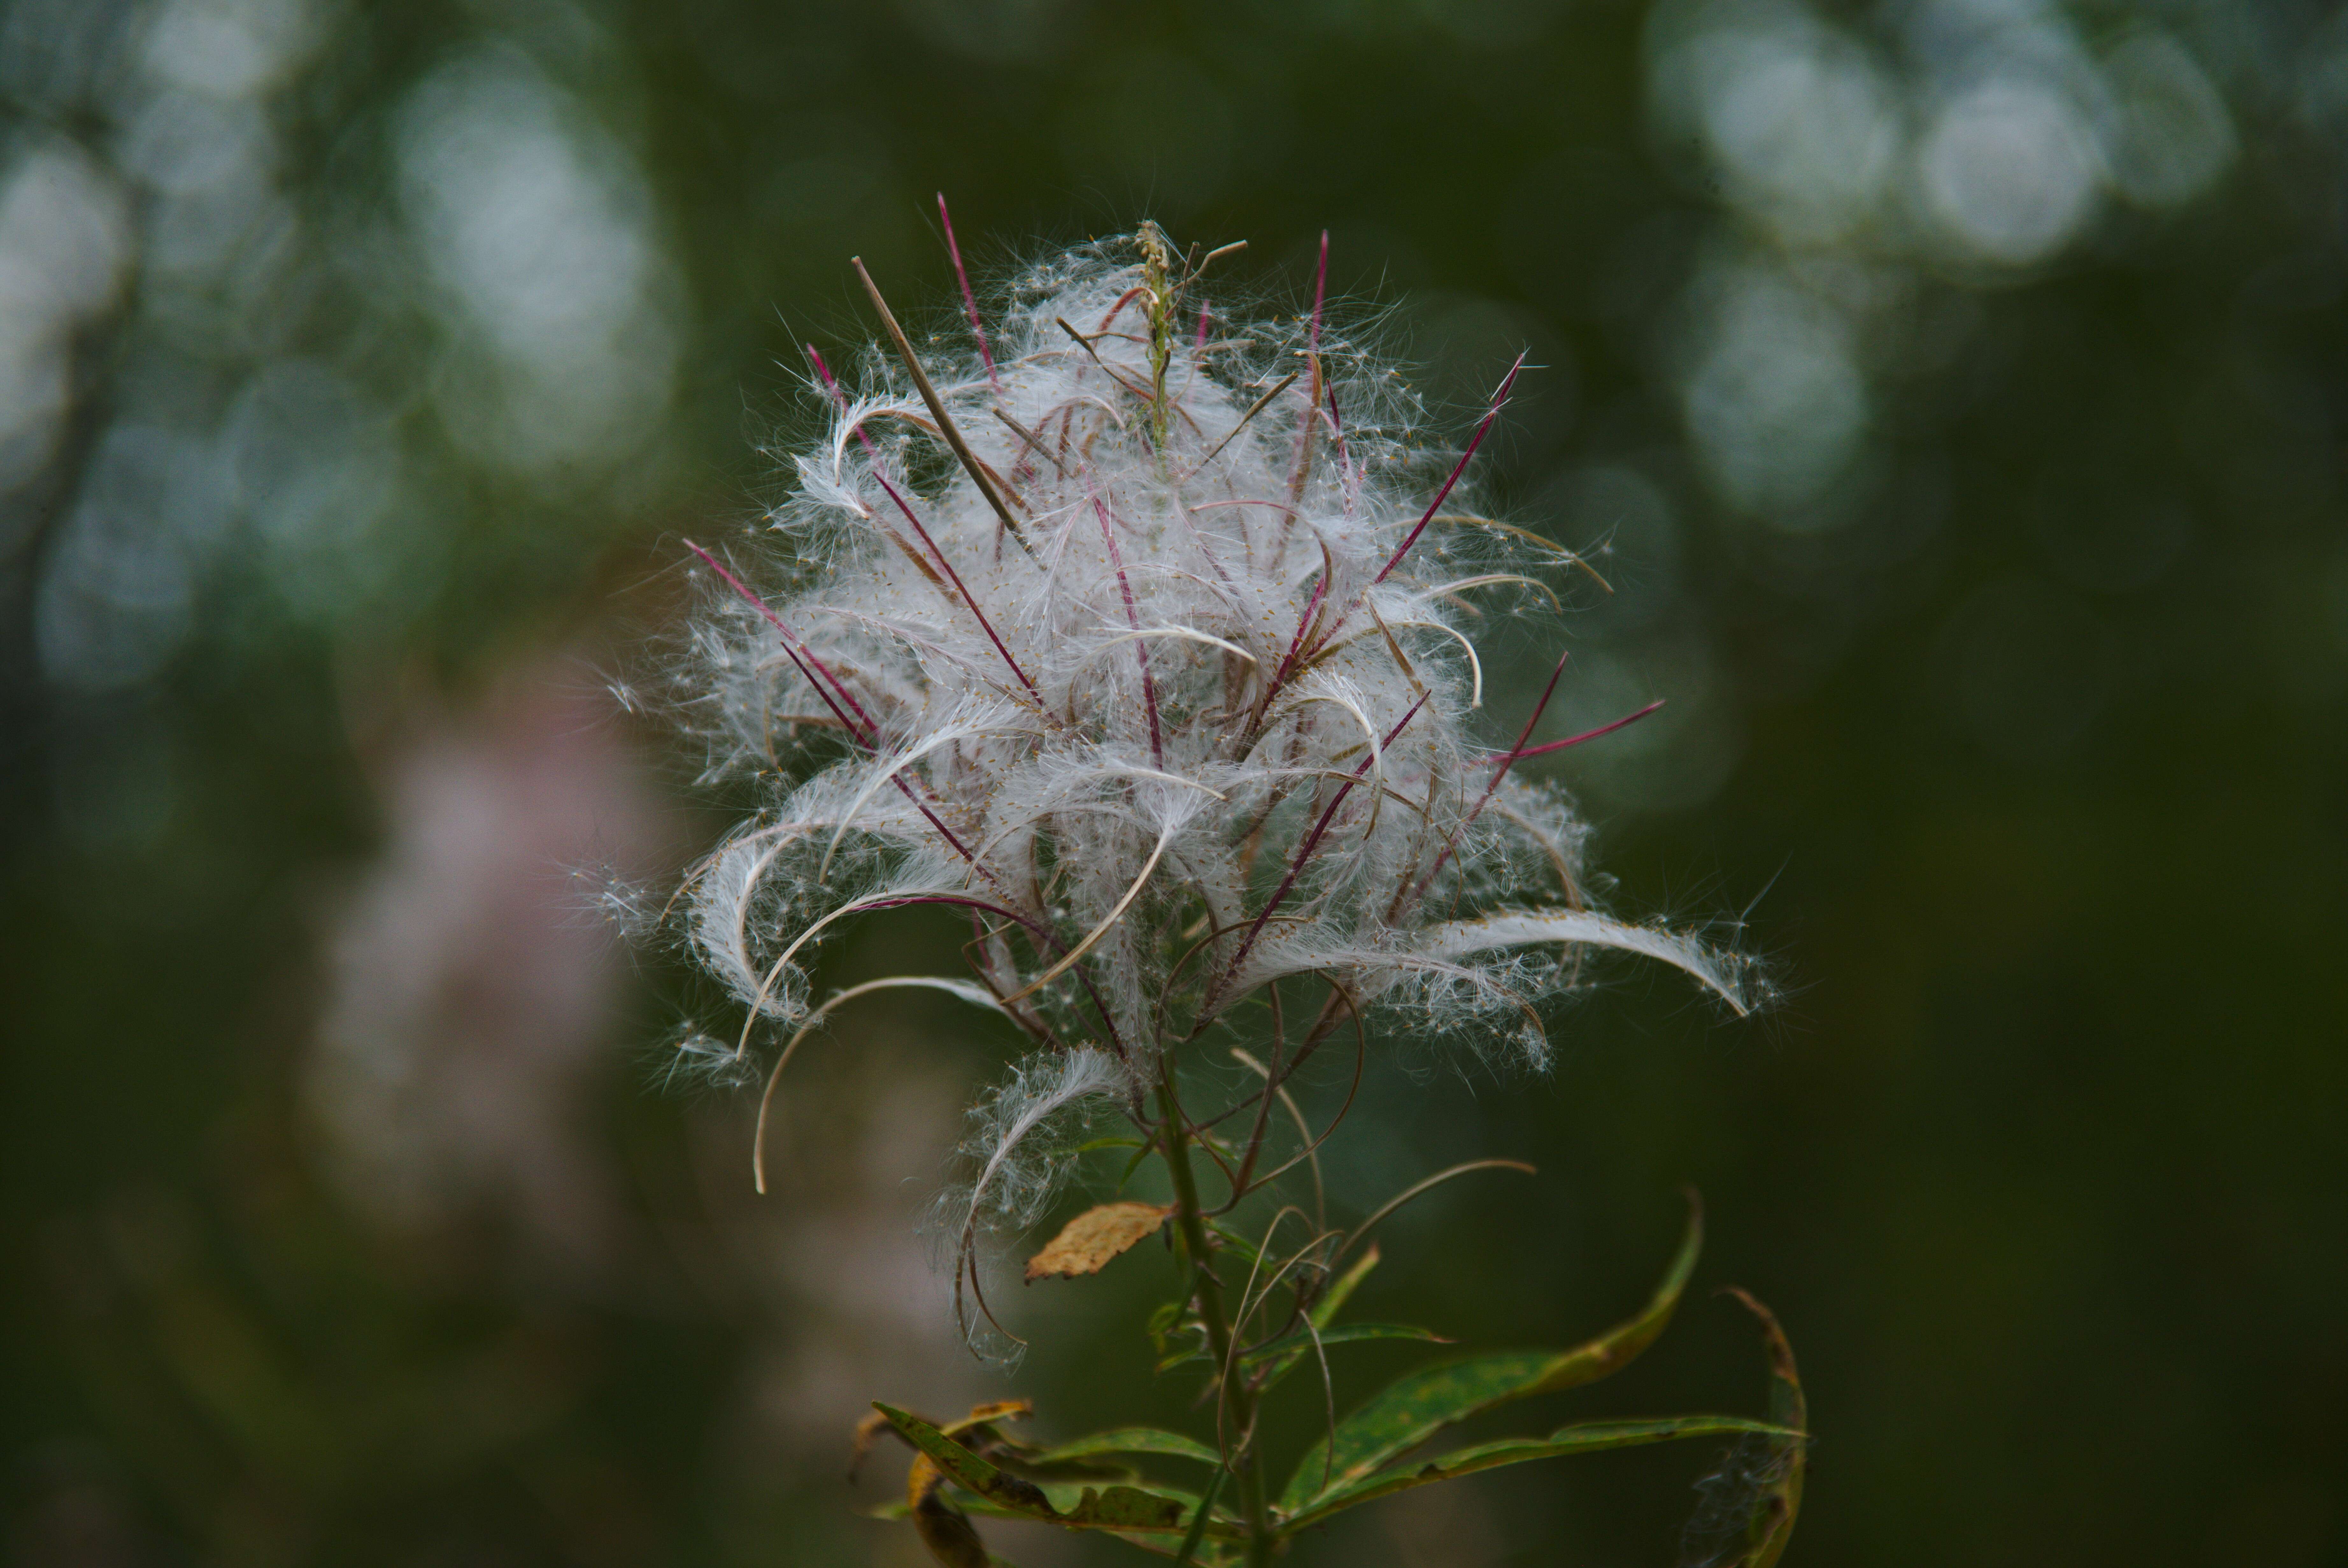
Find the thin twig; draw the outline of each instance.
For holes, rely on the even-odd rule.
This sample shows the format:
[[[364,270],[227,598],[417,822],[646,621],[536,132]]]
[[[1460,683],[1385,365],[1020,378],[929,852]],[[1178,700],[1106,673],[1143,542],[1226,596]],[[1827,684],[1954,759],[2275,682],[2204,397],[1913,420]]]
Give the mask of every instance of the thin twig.
[[[1193,469],[1187,478],[1194,478],[1210,463],[1269,403],[1288,388],[1302,372],[1292,372],[1267,391],[1249,407],[1233,427]]]
[[[1053,464],[1056,469],[1064,476],[1068,472],[1065,464],[1043,444],[1040,438],[1001,407],[997,407],[991,411],[996,418],[1006,426],[1028,446]]]
[[[907,337],[859,256],[850,260],[913,380],[916,387],[952,449],[1002,523],[1023,550],[1034,553],[1020,527],[951,418]]]
[[[1063,317],[1055,317],[1055,322],[1093,361],[1111,380],[1130,395],[1145,402],[1150,399],[1146,390],[1132,384],[1102,359],[1089,339]]]

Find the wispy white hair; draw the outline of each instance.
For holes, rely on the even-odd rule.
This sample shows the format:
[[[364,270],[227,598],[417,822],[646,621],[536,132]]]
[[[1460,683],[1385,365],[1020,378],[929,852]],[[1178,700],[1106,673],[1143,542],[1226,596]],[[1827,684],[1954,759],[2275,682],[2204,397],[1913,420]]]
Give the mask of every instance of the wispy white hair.
[[[1483,688],[1473,604],[1538,593],[1567,552],[1467,511],[1455,487],[1466,457],[1430,447],[1424,412],[1388,366],[1310,320],[1234,322],[1200,301],[1196,272],[1150,227],[1050,258],[1018,277],[982,355],[958,360],[891,333],[851,394],[816,360],[829,429],[790,460],[795,482],[760,539],[703,558],[711,607],[692,639],[683,699],[718,773],[750,774],[771,797],[765,815],[696,872],[684,917],[695,949],[739,1004],[786,1026],[806,1012],[808,935],[864,908],[938,903],[973,922],[976,975],[1064,1074],[1053,1094],[1139,1096],[1164,1052],[1286,975],[1318,975],[1354,1003],[1399,1007],[1437,1030],[1508,1018],[1499,1037],[1541,1060],[1540,1000],[1580,982],[1584,954],[1623,950],[1679,966],[1738,1011],[1748,1004],[1746,966],[1684,933],[1612,920],[1592,908],[1580,866],[1585,830],[1560,797],[1509,776],[1519,751],[1471,738]],[[961,1230],[1027,1212],[1018,1132],[983,1159]],[[1026,1104],[1050,1075],[1031,1062],[988,1105]]]

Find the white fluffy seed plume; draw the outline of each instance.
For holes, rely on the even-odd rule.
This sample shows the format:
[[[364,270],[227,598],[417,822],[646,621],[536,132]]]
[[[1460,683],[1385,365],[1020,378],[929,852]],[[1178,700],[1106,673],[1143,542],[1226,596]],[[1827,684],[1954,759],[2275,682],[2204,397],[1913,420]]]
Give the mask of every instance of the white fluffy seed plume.
[[[1202,298],[1202,263],[1146,223],[1136,235],[1057,255],[1021,274],[966,356],[912,347],[873,289],[882,335],[853,388],[810,355],[831,419],[825,438],[791,457],[793,488],[763,537],[719,555],[695,546],[709,591],[678,694],[689,722],[710,741],[712,775],[752,775],[771,799],[691,875],[678,917],[697,955],[747,1012],[738,1053],[807,1019],[813,950],[862,911],[932,904],[969,923],[974,975],[1039,1053],[983,1108],[950,1232],[964,1262],[984,1221],[1033,1215],[1064,1161],[1029,1153],[1071,1102],[1105,1095],[1138,1108],[1161,1057],[1286,976],[1318,975],[1332,991],[1320,1032],[1375,1008],[1395,1027],[1506,1043],[1532,1064],[1547,1058],[1539,1004],[1579,981],[1588,949],[1619,949],[1675,965],[1740,1012],[1748,1005],[1742,961],[1662,926],[1621,923],[1591,907],[1579,870],[1585,829],[1560,795],[1511,776],[1527,746],[1479,742],[1481,613],[1546,595],[1570,553],[1466,510],[1457,483],[1514,383],[1512,367],[1464,450],[1429,450],[1421,410],[1389,367],[1309,317],[1234,322]]]

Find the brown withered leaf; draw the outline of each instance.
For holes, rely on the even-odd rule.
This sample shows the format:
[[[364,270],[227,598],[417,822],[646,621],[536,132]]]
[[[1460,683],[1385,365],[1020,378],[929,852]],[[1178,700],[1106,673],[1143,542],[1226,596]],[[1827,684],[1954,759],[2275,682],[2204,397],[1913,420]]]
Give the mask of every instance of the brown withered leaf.
[[[1117,1202],[1097,1207],[1071,1220],[1050,1243],[1027,1263],[1025,1278],[1029,1283],[1046,1277],[1074,1277],[1097,1273],[1107,1263],[1160,1229],[1173,1208],[1135,1202]]]

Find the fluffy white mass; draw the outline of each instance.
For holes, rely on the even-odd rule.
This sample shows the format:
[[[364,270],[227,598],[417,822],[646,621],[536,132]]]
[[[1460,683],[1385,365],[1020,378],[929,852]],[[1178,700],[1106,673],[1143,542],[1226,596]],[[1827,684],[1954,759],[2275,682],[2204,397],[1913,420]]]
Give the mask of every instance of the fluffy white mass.
[[[1138,236],[1082,248],[1029,269],[967,357],[908,344],[874,294],[887,333],[852,390],[816,362],[834,416],[825,438],[790,460],[795,484],[764,539],[702,562],[711,593],[685,677],[686,713],[710,741],[714,773],[752,774],[772,791],[768,806],[694,873],[684,923],[703,960],[747,1010],[746,1049],[762,1018],[788,1031],[810,1008],[805,966],[819,941],[859,911],[928,903],[969,920],[975,976],[1043,1051],[1085,1066],[1083,1087],[1138,1104],[1161,1057],[1283,977],[1316,975],[1330,988],[1318,1033],[1376,1005],[1436,1031],[1494,1022],[1534,1062],[1545,1055],[1537,1004],[1578,978],[1585,949],[1620,948],[1677,965],[1741,1009],[1738,966],[1680,934],[1612,921],[1589,906],[1579,869],[1584,830],[1560,795],[1509,776],[1519,751],[1480,733],[1479,614],[1535,594],[1573,558],[1540,539],[1465,511],[1454,487],[1468,454],[1426,445],[1421,410],[1389,367],[1323,330],[1322,319],[1231,321],[1200,300],[1198,269],[1147,224]],[[1038,1117],[994,1118],[1008,1141],[981,1151],[973,1212],[1029,1196],[1004,1159]]]

